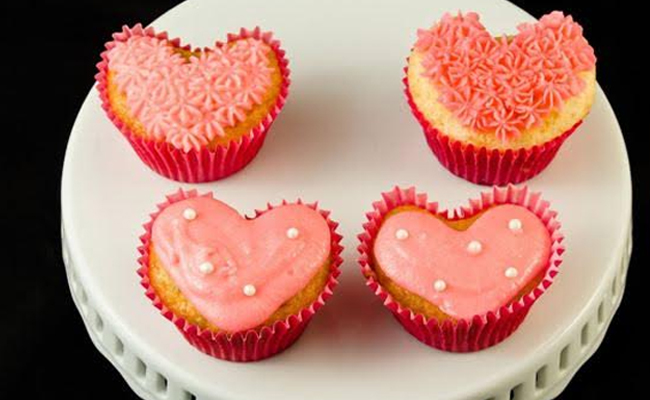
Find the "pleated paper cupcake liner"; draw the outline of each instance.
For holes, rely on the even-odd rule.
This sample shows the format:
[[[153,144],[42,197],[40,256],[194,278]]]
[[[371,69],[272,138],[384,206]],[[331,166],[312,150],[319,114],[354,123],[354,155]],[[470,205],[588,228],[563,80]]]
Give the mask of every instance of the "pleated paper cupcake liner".
[[[556,213],[549,208],[549,203],[541,198],[539,193],[529,192],[528,187],[515,187],[510,185],[503,188],[494,187],[490,191],[482,193],[480,197],[469,201],[469,205],[456,209],[450,214],[445,210],[439,210],[437,203],[428,202],[427,195],[417,193],[415,188],[402,189],[397,187],[392,191],[382,194],[382,200],[375,202],[372,211],[366,214],[368,221],[364,225],[364,232],[359,235],[360,244],[358,250],[361,254],[359,261],[367,285],[382,301],[404,328],[416,338],[427,345],[442,350],[453,352],[467,352],[480,350],[494,345],[504,340],[514,332],[525,318],[533,304],[539,299],[553,282],[559,270],[565,248],[562,244],[564,237],[560,231],[560,224],[556,219]],[[477,315],[470,319],[448,320],[441,322],[435,319],[429,319],[399,304],[378,281],[372,255],[374,242],[386,215],[392,210],[401,206],[415,206],[434,214],[454,220],[468,218],[494,205],[499,204],[515,204],[525,207],[539,217],[548,230],[552,241],[551,252],[543,277],[540,282],[533,290],[516,301],[481,315]]]
[[[305,204],[299,200],[294,204],[303,204],[317,211],[325,218],[330,229],[331,239],[330,272],[327,282],[316,300],[309,306],[283,320],[277,321],[271,325],[232,333],[216,332],[198,327],[166,307],[151,285],[149,274],[150,253],[153,222],[162,211],[171,204],[190,198],[201,196],[212,197],[211,193],[199,195],[196,191],[180,191],[168,196],[166,201],[158,206],[158,210],[150,216],[149,222],[144,225],[145,233],[140,237],[141,245],[138,249],[141,255],[138,261],[141,267],[137,271],[141,278],[141,283],[154,306],[160,310],[163,316],[170,320],[192,346],[209,355],[223,360],[243,362],[255,361],[270,357],[281,352],[293,344],[300,336],[315,314],[332,295],[335,288],[338,284],[339,268],[342,262],[341,253],[343,248],[340,244],[341,237],[336,231],[338,224],[329,218],[330,212],[318,208],[317,204]],[[256,210],[254,219],[278,206],[269,205],[264,211]],[[283,200],[282,205],[290,204]]]
[[[242,169],[256,156],[263,144],[269,129],[286,102],[290,85],[288,61],[279,41],[273,38],[272,33],[262,31],[258,28],[251,30],[241,29],[238,34],[228,34],[227,43],[242,39],[251,38],[262,40],[272,48],[278,61],[282,79],[282,84],[276,102],[267,115],[258,125],[240,138],[212,149],[206,147],[196,150],[185,151],[177,148],[166,142],[155,141],[135,134],[112,110],[108,97],[107,79],[108,69],[108,52],[114,47],[116,42],[125,41],[132,36],[147,36],[168,40],[175,47],[191,50],[190,46],[182,46],[179,38],[169,40],[166,31],[158,34],[150,27],[144,28],[139,23],[132,28],[124,27],[122,31],[113,35],[114,40],[106,44],[106,50],[101,54],[102,61],[97,64],[98,72],[95,77],[103,108],[110,119],[129,142],[141,160],[156,173],[176,181],[191,183],[209,182],[224,178]],[[216,46],[223,46],[225,43],[217,42]]]

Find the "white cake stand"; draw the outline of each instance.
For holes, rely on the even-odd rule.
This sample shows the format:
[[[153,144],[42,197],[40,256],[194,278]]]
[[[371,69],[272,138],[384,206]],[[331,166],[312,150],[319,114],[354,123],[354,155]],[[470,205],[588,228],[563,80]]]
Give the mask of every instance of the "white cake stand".
[[[544,173],[528,183],[535,190],[541,190],[560,214],[568,250],[559,277],[514,335],[498,346],[472,354],[443,353],[424,346],[405,332],[364,285],[356,261],[356,235],[372,202],[394,185],[414,185],[448,207],[462,204],[485,189],[460,180],[443,169],[431,153],[402,93],[402,68],[418,27],[427,27],[445,11],[477,10],[492,33],[512,33],[517,23],[533,19],[506,1],[331,1],[327,2],[250,0],[246,1],[191,1],[174,8],[153,24],[193,44],[206,46],[243,26],[273,29],[288,52],[293,74],[290,98],[259,156],[243,171],[219,183],[181,186],[215,191],[218,197],[246,213],[282,198],[317,200],[340,222],[346,248],[340,288],[295,346],[279,356],[258,363],[236,364],[211,358],[192,348],[146,299],[136,274],[138,236],[154,205],[182,185],[157,176],[145,167],[101,110],[98,95],[93,89],[81,109],[70,138],[62,181],[63,249],[72,294],[95,345],[120,372],[136,393],[146,399],[188,400],[310,399],[549,399],[559,394],[580,366],[595,352],[621,299],[630,252],[631,191],[628,161],[620,129],[604,94],[600,90],[591,114]]]

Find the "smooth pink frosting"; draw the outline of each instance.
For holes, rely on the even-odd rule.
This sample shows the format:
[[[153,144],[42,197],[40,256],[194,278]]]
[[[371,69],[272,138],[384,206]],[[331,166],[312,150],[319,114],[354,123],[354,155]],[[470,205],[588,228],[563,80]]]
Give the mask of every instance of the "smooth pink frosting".
[[[584,37],[582,27],[560,11],[556,11],[544,16],[535,24],[522,24],[517,27],[519,32],[510,42],[503,36],[499,39],[494,38],[479,21],[478,13],[470,13],[453,16],[446,14],[441,21],[428,30],[419,30],[415,49],[425,54],[422,63],[428,77],[440,88],[441,94],[439,100],[466,126],[482,132],[493,132],[503,141],[520,135],[521,131],[536,125],[551,112],[561,108],[565,100],[581,92],[585,84],[577,73],[593,69],[596,59],[593,49]]]
[[[269,47],[262,41],[251,38],[238,40],[228,45],[214,48],[192,57],[188,61],[176,52],[168,40],[144,36],[134,36],[125,41],[117,41],[108,54],[108,69],[115,73],[115,83],[118,89],[126,94],[127,105],[132,115],[140,121],[152,139],[168,142],[183,151],[197,150],[216,137],[224,135],[224,128],[233,126],[245,119],[248,111],[260,103],[271,84],[272,69],[269,65]]]
[[[329,257],[331,238],[327,222],[318,212],[304,205],[295,204],[279,206],[254,219],[245,219],[229,206],[215,199],[204,197],[196,197],[175,203],[164,209],[154,222],[152,230],[152,242],[156,253],[167,271],[183,294],[207,320],[221,329],[231,332],[246,330],[263,324],[279,307],[305,287]],[[209,273],[202,273],[200,265],[206,262],[210,262],[215,269]],[[195,210],[196,218],[189,220],[182,215],[187,208]],[[247,296],[244,292],[247,285],[253,285],[256,294]],[[291,239],[286,232],[292,228],[297,229],[297,236]]]
[[[551,238],[542,221],[533,213],[524,207],[516,205],[499,205],[488,210],[465,231],[454,230],[430,213],[414,211],[404,211],[391,216],[382,224],[374,245],[374,254],[378,264],[389,278],[402,287],[424,298],[452,317],[467,319],[493,311],[509,303],[524,286],[540,273],[548,263],[551,249]],[[474,254],[467,249],[471,241],[479,241],[481,250]],[[509,228],[512,219],[521,221],[521,230],[515,232]],[[408,238],[400,240],[396,232],[402,229],[408,231]],[[441,292],[434,289],[437,280],[443,280],[445,288]],[[506,277],[506,271],[511,267],[516,269],[517,277]]]

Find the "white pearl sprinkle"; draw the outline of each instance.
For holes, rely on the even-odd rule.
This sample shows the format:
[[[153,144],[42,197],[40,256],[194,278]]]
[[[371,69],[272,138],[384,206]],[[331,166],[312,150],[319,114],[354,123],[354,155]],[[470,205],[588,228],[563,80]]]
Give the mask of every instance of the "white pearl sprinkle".
[[[405,229],[398,229],[395,234],[396,238],[399,240],[404,240],[408,238],[409,236],[409,232]]]
[[[508,229],[514,233],[519,233],[522,231],[523,225],[520,219],[511,219],[508,224]]]
[[[256,288],[255,286],[251,284],[248,284],[243,287],[243,294],[249,297],[254,296],[256,293]]]
[[[293,227],[292,227],[287,230],[286,235],[289,239],[296,239],[299,235],[299,231],[297,228]]]
[[[188,208],[183,211],[183,217],[187,220],[194,220],[197,216],[197,214],[195,210],[191,208]]]
[[[447,286],[446,282],[443,280],[439,279],[434,282],[434,290],[437,292],[441,292],[445,290],[446,290]]]
[[[518,270],[514,267],[508,267],[505,271],[505,276],[508,278],[514,278],[518,276]]]
[[[214,267],[212,263],[208,262],[204,262],[198,266],[199,271],[204,274],[209,274],[213,272],[214,271]]]
[[[474,255],[479,254],[482,250],[482,243],[476,240],[473,240],[469,242],[467,246],[467,250],[470,254]]]

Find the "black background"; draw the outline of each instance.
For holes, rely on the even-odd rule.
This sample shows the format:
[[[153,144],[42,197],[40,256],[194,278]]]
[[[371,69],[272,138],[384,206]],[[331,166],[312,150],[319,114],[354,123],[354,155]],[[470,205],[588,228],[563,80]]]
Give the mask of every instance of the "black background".
[[[74,3],[70,1],[43,2],[23,1],[2,4],[3,53],[0,98],[4,99],[1,137],[5,146],[0,155],[0,170],[3,175],[1,215],[7,238],[2,240],[4,261],[0,265],[0,398],[49,399],[132,399],[136,398],[116,371],[93,347],[70,297],[60,254],[59,217],[59,185],[65,147],[76,113],[94,81],[95,65],[104,42],[124,24],[142,22],[146,25],[177,2],[148,0],[130,1],[110,1]],[[598,79],[618,116],[628,148],[634,183],[635,248],[623,302],[600,349],[577,374],[561,399],[649,398],[640,394],[648,369],[646,344],[650,339],[638,321],[647,317],[646,268],[650,263],[648,230],[650,198],[647,177],[650,172],[647,136],[647,83],[640,74],[648,63],[632,52],[637,49],[647,52],[647,25],[636,1],[530,1],[516,0],[515,3],[537,17],[557,8],[571,14],[585,27],[586,35],[598,55]]]

